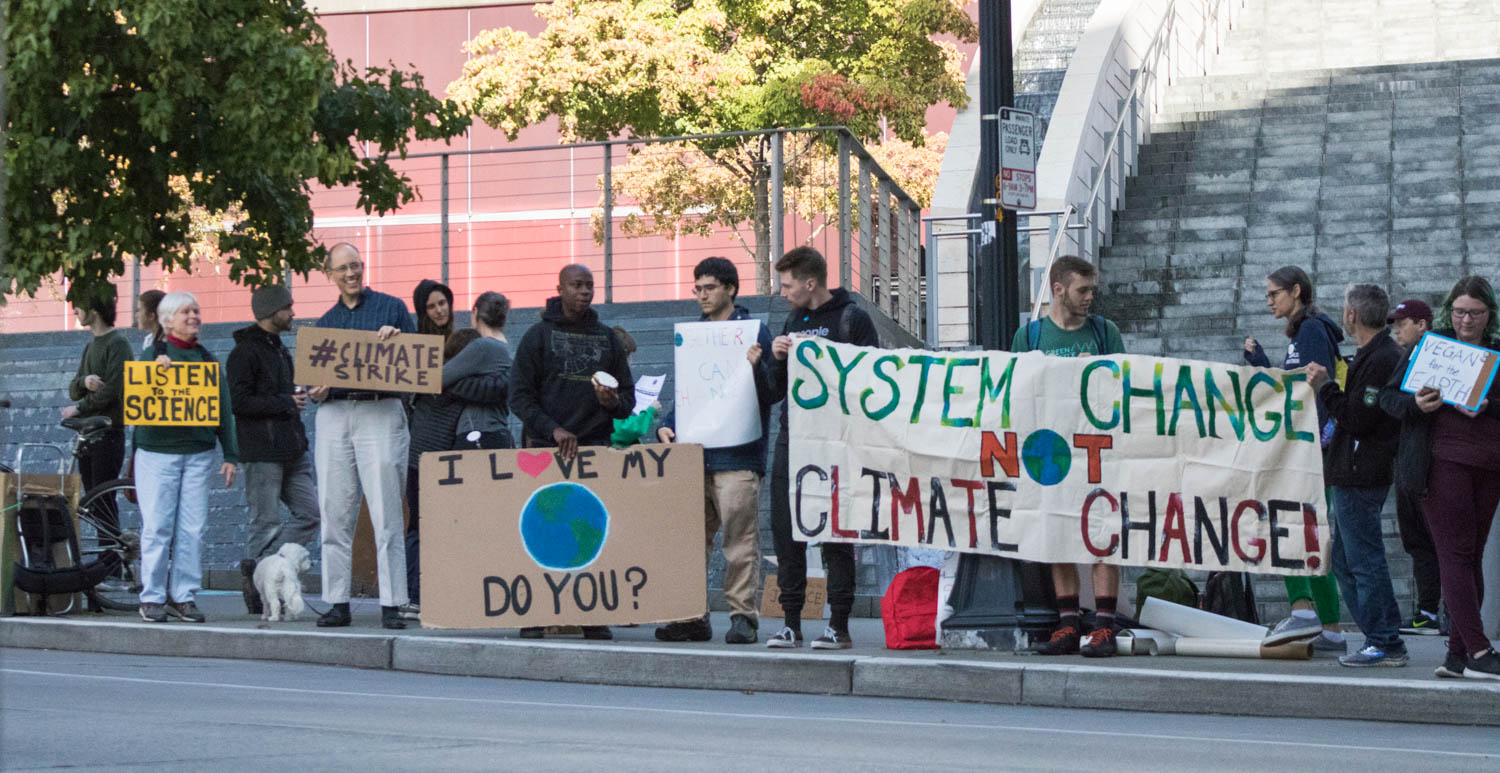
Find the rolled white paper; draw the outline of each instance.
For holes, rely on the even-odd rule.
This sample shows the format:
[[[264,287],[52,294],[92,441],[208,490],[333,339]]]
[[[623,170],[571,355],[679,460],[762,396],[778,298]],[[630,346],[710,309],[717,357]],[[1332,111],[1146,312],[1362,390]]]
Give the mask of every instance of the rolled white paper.
[[[1166,601],[1156,597],[1147,597],[1138,618],[1143,626],[1187,637],[1211,639],[1250,640],[1257,644],[1269,633],[1266,627]]]

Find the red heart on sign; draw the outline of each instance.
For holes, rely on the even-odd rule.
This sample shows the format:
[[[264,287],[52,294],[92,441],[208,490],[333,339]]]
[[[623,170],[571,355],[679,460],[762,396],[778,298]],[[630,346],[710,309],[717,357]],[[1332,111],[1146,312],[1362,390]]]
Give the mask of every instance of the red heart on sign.
[[[521,471],[533,478],[537,478],[548,467],[552,460],[552,454],[547,452],[530,453],[526,452],[518,452],[517,464]]]

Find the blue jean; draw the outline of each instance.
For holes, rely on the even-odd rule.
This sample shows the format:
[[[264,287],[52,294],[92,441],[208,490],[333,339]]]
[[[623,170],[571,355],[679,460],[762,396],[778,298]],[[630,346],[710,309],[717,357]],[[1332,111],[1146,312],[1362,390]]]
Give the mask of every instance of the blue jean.
[[[1332,556],[1333,569],[1346,604],[1369,644],[1384,648],[1399,646],[1402,642],[1399,634],[1400,616],[1385,555],[1381,524],[1381,514],[1389,486],[1368,487],[1332,486],[1334,529]]]
[[[168,454],[136,449],[134,473],[142,520],[141,539],[142,590],[139,595],[141,603],[189,602],[194,600],[202,584],[201,543],[207,515],[207,496],[211,475],[215,468],[215,452],[209,451],[192,454]]]

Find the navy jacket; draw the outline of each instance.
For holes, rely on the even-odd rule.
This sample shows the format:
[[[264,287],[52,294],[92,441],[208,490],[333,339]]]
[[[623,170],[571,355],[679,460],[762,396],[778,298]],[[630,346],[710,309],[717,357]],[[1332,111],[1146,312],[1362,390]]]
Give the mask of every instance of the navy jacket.
[[[772,407],[782,398],[774,391],[771,379],[771,362],[774,358],[771,353],[772,337],[766,324],[761,324],[757,341],[762,350],[760,361],[753,369],[755,383],[759,405],[761,428],[761,437],[749,443],[733,447],[704,449],[705,469],[710,472],[738,470],[748,470],[764,475],[766,463],[766,441],[769,435],[769,419]],[[745,307],[736,305],[728,320],[748,320],[752,317]],[[663,419],[663,426],[675,429],[675,406]],[[705,314],[699,321],[709,321]]]

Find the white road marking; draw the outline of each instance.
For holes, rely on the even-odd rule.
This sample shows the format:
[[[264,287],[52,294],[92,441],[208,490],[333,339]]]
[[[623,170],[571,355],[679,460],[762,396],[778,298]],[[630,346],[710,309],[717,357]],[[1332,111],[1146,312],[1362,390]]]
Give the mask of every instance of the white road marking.
[[[1401,753],[1482,759],[1500,758],[1500,749],[1493,753],[1464,752],[1438,749],[1333,744],[1272,739],[1250,739],[1215,736],[1194,736],[1009,725],[817,716],[803,716],[613,705],[441,696],[281,687],[227,683],[169,680],[0,668],[0,673],[20,675],[136,683],[160,686],[196,687],[363,698],[424,700],[535,708],[590,710],[714,717],[731,719],[820,721],[829,723],[860,724],[928,728],[948,728],[1080,736],[1121,737],[1156,740],[1311,748],[1332,750]]]

